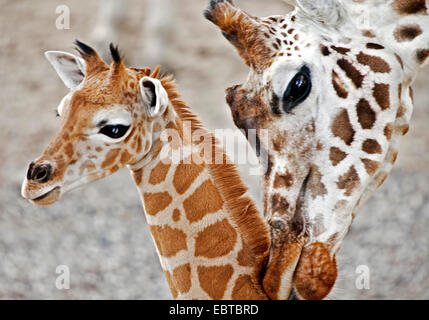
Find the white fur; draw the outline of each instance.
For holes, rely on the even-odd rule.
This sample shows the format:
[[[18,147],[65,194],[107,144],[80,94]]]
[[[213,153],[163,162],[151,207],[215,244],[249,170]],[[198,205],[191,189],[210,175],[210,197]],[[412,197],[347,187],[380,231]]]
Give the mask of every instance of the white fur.
[[[302,14],[308,17],[311,21],[321,23],[328,26],[337,26],[341,24],[345,16],[345,12],[340,2],[335,0],[284,0],[288,3],[294,5],[298,9],[297,12],[298,14]]]
[[[139,81],[140,89],[143,100],[148,107],[149,114],[153,117],[161,116],[165,111],[167,107],[169,102],[168,95],[166,91],[159,80],[149,77],[144,77]],[[152,98],[152,92],[142,84],[146,82],[151,82],[155,88],[156,102],[155,106],[150,106]]]
[[[102,121],[107,121],[105,125],[117,125],[132,126],[132,115],[128,112],[124,106],[112,106],[111,108],[102,110],[94,116],[93,121],[93,129],[89,134],[95,139],[101,140],[107,143],[118,143],[126,139],[129,134],[132,131],[130,127],[125,135],[118,139],[113,139],[103,134],[99,133],[100,128],[96,125]]]
[[[84,60],[76,56],[69,53],[58,51],[49,51],[45,52],[45,58],[49,61],[56,71],[58,75],[64,83],[69,89],[75,89],[84,80],[85,76],[85,71],[86,65]]]

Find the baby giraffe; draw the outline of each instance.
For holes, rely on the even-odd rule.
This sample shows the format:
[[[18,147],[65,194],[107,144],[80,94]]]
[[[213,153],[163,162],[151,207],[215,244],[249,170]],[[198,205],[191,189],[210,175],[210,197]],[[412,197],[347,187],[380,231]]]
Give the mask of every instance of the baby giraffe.
[[[269,299],[262,285],[270,248],[269,228],[251,199],[246,195],[247,189],[243,184],[234,165],[229,162],[225,153],[212,134],[205,130],[190,109],[179,100],[172,77],[159,77],[159,66],[152,72],[148,69],[126,68],[117,49],[111,45],[112,64],[108,66],[92,48],[76,40],[79,57],[65,52],[49,51],[46,56],[70,91],[59,104],[58,111],[62,124],[60,129],[41,156],[30,164],[22,189],[22,196],[38,205],[50,205],[59,200],[62,195],[71,190],[114,173],[126,165],[130,168],[145,208],[146,217],[159,255],[161,264],[174,298],[189,299]],[[180,159],[173,156],[180,150]]]

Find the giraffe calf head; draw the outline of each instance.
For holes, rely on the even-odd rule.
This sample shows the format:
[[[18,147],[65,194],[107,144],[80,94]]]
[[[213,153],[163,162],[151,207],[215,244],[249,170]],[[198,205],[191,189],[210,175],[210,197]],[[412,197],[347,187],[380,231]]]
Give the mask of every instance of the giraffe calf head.
[[[153,129],[167,108],[169,101],[166,91],[158,79],[159,67],[151,74],[149,69],[134,69],[125,67],[116,48],[111,45],[112,65],[106,64],[93,49],[76,40],[79,57],[65,52],[51,51],[45,53],[46,57],[70,91],[59,104],[57,112],[61,120],[61,127],[40,157],[30,164],[22,188],[22,195],[37,205],[49,205],[56,202],[63,194],[75,188],[110,175],[127,165],[131,165],[144,158],[151,149]]]

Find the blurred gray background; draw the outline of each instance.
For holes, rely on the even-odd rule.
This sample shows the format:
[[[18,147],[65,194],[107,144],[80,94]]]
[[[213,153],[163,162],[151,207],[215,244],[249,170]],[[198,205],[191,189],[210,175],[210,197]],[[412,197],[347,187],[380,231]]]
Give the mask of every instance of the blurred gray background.
[[[0,0],[0,182],[0,299],[171,299],[144,217],[137,191],[126,168],[113,176],[66,195],[60,202],[50,207],[37,208],[20,197],[20,188],[28,163],[39,155],[59,126],[54,110],[67,91],[42,54],[47,50],[73,51],[73,39],[99,45],[104,42],[95,32],[101,1],[89,0],[45,1],[15,0]],[[429,81],[429,69],[422,71],[415,85],[415,109],[410,133],[403,140],[398,162],[385,184],[365,206],[356,219],[338,257],[340,276],[330,299],[429,299]],[[218,30],[201,16],[208,0],[181,0],[171,17],[162,23],[172,27],[166,33],[166,51],[161,62],[175,74],[182,97],[200,116],[208,128],[234,128],[224,97],[224,91],[227,87],[244,81],[248,71],[229,44],[223,39]],[[145,37],[149,0],[129,0],[124,19],[115,22],[120,28],[119,34],[105,40],[105,48],[112,39],[118,43],[129,64],[138,67],[156,64],[148,53],[152,33]],[[236,0],[237,4],[254,15],[263,16],[286,13],[290,8],[279,0]],[[58,30],[55,25],[57,6],[63,4],[71,8],[70,30]],[[71,273],[70,290],[58,290],[55,285],[57,265],[68,265]],[[356,285],[356,268],[361,265],[369,266],[371,274],[369,290],[357,290]],[[259,201],[258,178],[247,177],[248,169],[241,167],[255,197]]]

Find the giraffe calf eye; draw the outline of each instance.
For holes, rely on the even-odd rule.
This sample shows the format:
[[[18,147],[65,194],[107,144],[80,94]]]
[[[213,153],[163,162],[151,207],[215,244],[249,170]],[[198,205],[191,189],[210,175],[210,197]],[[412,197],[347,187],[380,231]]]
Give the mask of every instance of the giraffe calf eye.
[[[283,105],[283,109],[287,114],[295,107],[306,99],[310,93],[312,85],[311,82],[310,70],[305,66],[303,66],[300,71],[296,74],[289,84],[283,96],[282,101]]]
[[[99,131],[100,133],[105,135],[113,139],[118,139],[124,136],[127,132],[130,126],[122,125],[106,125]]]

